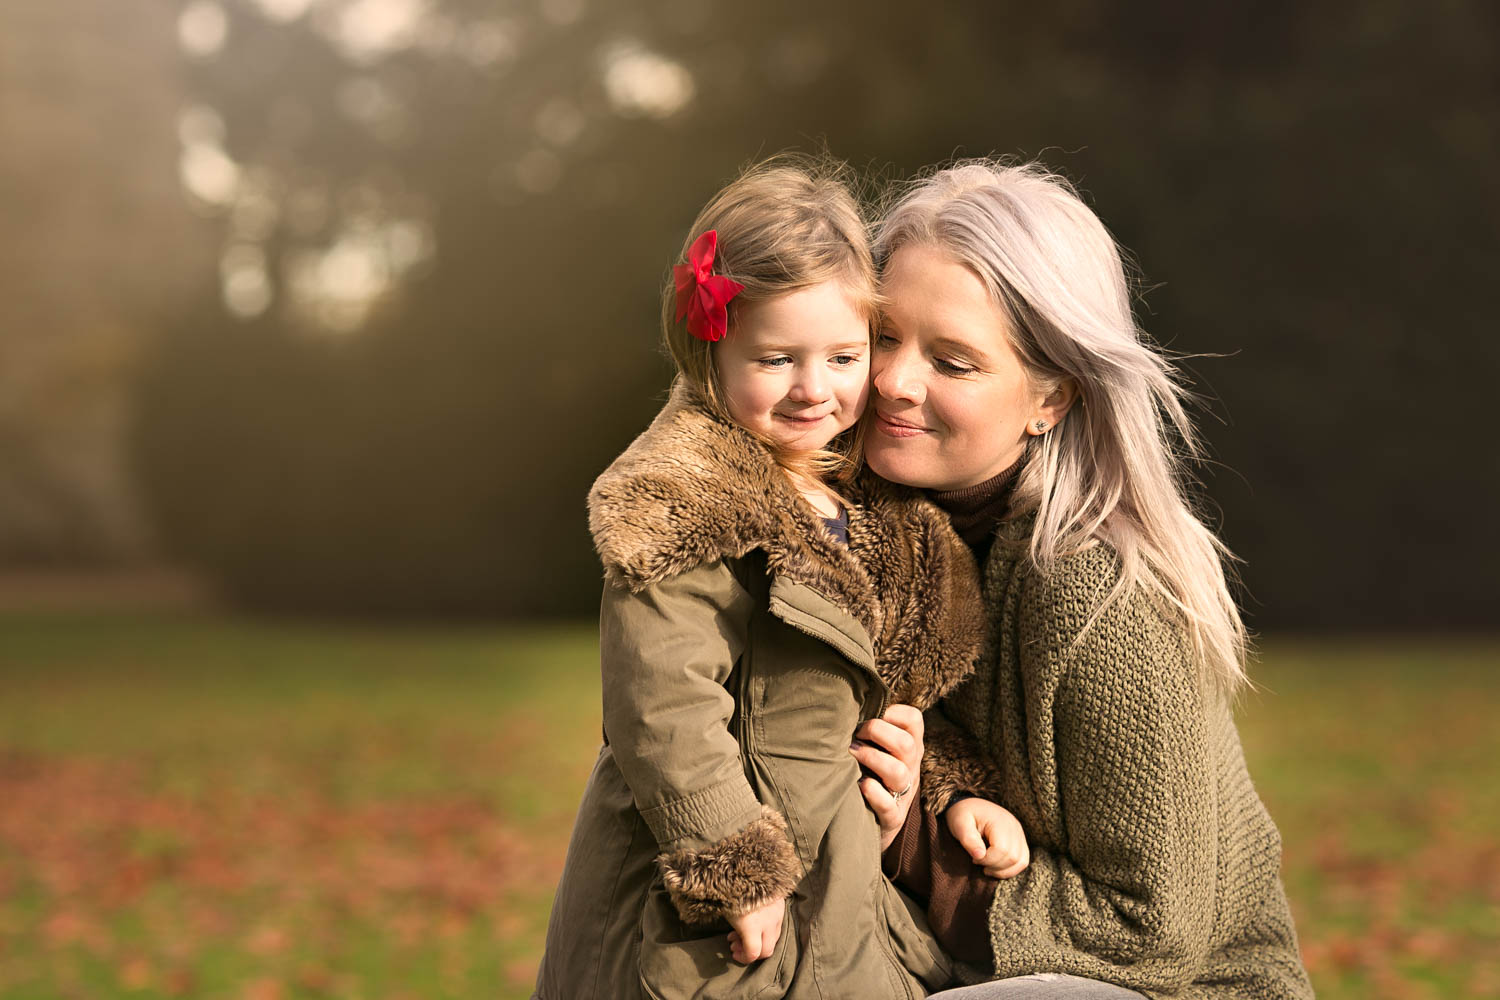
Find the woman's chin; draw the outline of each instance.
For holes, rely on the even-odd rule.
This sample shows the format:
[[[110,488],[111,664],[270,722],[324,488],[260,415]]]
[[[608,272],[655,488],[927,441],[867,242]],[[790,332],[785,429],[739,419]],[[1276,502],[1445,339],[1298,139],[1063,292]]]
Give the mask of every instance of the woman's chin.
[[[927,462],[912,453],[910,448],[904,448],[899,444],[882,441],[872,435],[866,438],[865,462],[876,474],[889,481],[918,488],[930,488],[938,478]]]

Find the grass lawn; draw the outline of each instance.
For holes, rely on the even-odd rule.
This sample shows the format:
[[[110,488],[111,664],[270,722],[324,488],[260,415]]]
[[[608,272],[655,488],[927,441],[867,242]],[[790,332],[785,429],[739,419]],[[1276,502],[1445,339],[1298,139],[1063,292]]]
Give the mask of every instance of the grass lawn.
[[[77,613],[0,611],[0,998],[109,997],[280,998],[527,997],[573,812],[599,740],[597,663],[593,627],[388,628],[255,622],[204,614]],[[1241,727],[1261,792],[1284,831],[1286,874],[1308,962],[1322,998],[1498,997],[1500,986],[1500,642],[1268,641]]]

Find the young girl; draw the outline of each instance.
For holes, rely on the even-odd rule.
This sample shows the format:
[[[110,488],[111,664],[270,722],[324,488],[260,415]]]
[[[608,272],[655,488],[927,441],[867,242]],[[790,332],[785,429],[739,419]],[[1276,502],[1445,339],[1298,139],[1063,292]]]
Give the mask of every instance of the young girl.
[[[942,516],[909,490],[857,476],[858,424],[867,396],[875,273],[858,207],[833,167],[782,158],[754,167],[716,196],[695,221],[663,301],[666,340],[679,372],[668,403],[653,423],[597,481],[589,497],[591,529],[606,572],[600,624],[605,739],[576,820],[534,996],[546,1000],[654,997],[920,997],[949,979],[950,967],[915,906],[881,874],[878,825],[862,798],[850,737],[895,702],[927,706],[970,670],[982,631],[973,559]]]

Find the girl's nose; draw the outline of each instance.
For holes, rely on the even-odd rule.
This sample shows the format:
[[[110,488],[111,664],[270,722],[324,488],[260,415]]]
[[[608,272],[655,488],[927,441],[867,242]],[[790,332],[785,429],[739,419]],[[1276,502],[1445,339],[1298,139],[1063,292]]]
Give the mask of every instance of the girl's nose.
[[[828,396],[828,380],[817,364],[800,369],[788,395],[795,401],[815,404],[824,401]]]

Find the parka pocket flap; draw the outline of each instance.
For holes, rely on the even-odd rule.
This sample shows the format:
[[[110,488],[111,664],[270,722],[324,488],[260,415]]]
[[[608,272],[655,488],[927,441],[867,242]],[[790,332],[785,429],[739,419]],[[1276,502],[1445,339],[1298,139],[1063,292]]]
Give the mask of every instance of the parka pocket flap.
[[[856,665],[878,677],[873,642],[864,626],[851,615],[812,587],[778,577],[772,580],[769,591],[769,610],[777,617],[804,632],[829,644]]]
[[[641,918],[642,937],[639,966],[640,981],[645,994],[655,1000],[778,1000],[786,994],[796,963],[797,943],[791,905],[787,906],[780,937],[769,957],[744,966],[733,960],[728,942],[729,924],[721,920],[702,925],[683,924],[664,887],[658,879],[648,892]]]

